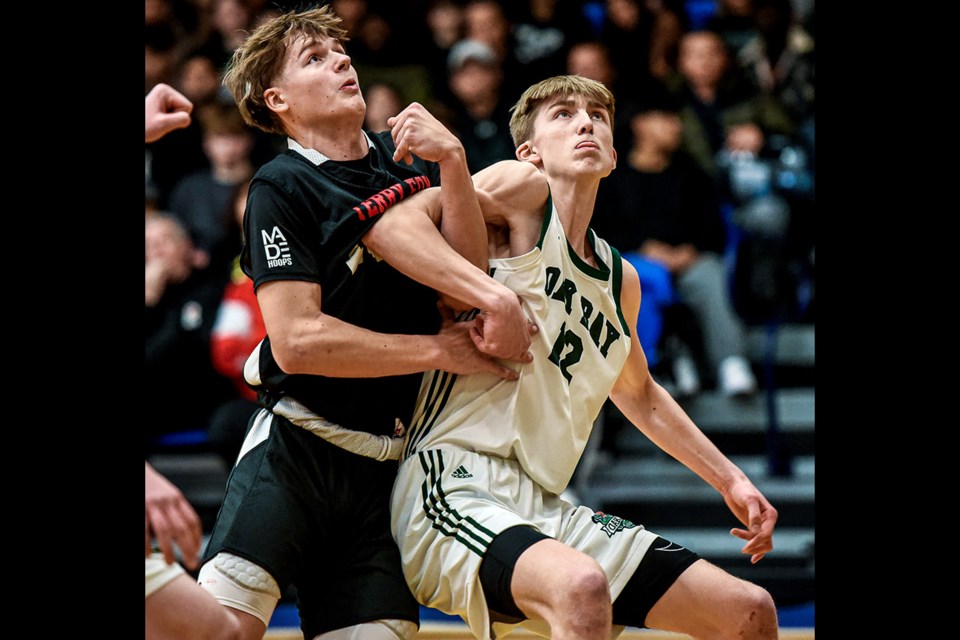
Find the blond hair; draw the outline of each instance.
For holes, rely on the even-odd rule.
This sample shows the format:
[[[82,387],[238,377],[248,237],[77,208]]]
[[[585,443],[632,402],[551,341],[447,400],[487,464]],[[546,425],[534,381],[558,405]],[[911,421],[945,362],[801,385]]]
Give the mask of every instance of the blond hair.
[[[263,94],[275,81],[280,73],[289,46],[297,37],[332,38],[343,43],[347,41],[347,31],[340,26],[341,20],[329,6],[325,6],[300,12],[291,11],[267,21],[254,30],[234,52],[229,63],[223,82],[233,96],[244,120],[249,124],[269,133],[286,134],[281,121],[267,106]]]
[[[608,111],[612,129],[615,110],[615,97],[602,83],[577,75],[563,75],[549,78],[533,85],[524,91],[517,103],[511,109],[512,114],[509,125],[510,133],[516,147],[532,137],[535,119],[540,106],[547,100],[555,97],[582,96],[601,105]]]

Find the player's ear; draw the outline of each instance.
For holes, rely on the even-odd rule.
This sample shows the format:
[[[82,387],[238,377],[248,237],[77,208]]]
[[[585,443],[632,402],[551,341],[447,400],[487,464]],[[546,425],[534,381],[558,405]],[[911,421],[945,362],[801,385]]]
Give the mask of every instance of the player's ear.
[[[515,154],[518,160],[526,162],[530,162],[539,167],[541,160],[538,152],[530,141],[525,141],[516,148]]]
[[[265,103],[268,108],[275,112],[287,111],[288,107],[279,89],[275,87],[269,87],[263,94]]]

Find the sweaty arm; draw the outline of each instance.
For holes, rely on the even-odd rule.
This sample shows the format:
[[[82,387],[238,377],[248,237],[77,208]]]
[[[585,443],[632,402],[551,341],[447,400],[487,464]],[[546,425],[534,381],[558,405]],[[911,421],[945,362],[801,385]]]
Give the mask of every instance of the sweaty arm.
[[[550,192],[546,177],[532,163],[513,160],[506,160],[494,164],[478,172],[473,178],[477,194],[490,237],[490,257],[503,257],[521,255],[531,250],[539,240],[545,207]]]
[[[285,372],[340,377],[377,377],[415,373],[436,369],[457,373],[489,372],[507,379],[517,379],[515,372],[494,362],[477,351],[471,334],[472,322],[454,323],[447,321],[437,335],[388,334],[371,331],[341,320],[322,311],[322,293],[320,284],[296,280],[277,280],[264,283],[257,290],[257,297],[278,366]]]
[[[751,562],[756,563],[773,548],[772,536],[778,515],[776,510],[740,469],[723,454],[694,423],[678,404],[650,375],[646,359],[635,332],[633,331],[631,351],[623,370],[610,395],[611,400],[634,425],[660,448],[693,471],[722,495],[726,504],[747,529],[731,529],[730,534],[746,541],[741,552],[751,555]],[[628,326],[636,326],[640,303],[640,289],[639,278],[635,268],[624,259],[621,304]]]
[[[448,188],[444,182],[445,187],[428,189],[391,207],[364,237],[364,243],[369,249],[406,275],[436,290],[450,299],[461,301],[461,305],[451,304],[454,308],[479,308],[482,331],[476,346],[485,353],[498,357],[527,361],[530,326],[522,312],[516,294],[464,258],[447,243],[438,228],[446,202],[442,192]],[[479,184],[495,184],[497,175],[504,179],[508,172],[504,166],[480,177],[492,167],[478,173],[476,197],[488,204],[483,214],[505,224],[503,211],[522,194],[537,193],[536,183],[524,185],[518,177],[530,174],[516,173],[509,181],[510,186],[493,192],[481,191]],[[542,202],[546,201],[546,183],[543,179]],[[486,232],[480,240],[486,244]],[[528,164],[514,161],[514,165]]]
[[[423,106],[414,102],[388,121],[396,149],[394,157],[396,161],[412,159],[410,154],[415,153],[422,158],[439,164],[441,183],[443,187],[441,197],[444,214],[440,224],[441,233],[453,249],[471,263],[485,271],[487,262],[485,229],[466,160],[465,150],[460,140],[441,123]]]

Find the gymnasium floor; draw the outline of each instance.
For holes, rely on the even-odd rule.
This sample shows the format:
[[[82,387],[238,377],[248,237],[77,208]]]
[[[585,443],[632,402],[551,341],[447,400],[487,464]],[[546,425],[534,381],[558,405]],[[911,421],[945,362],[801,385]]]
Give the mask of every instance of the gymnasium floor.
[[[449,616],[434,610],[421,608],[421,628],[417,638],[425,640],[474,640],[473,636],[459,618]],[[811,603],[806,605],[778,608],[781,640],[814,640],[814,629],[815,605]],[[303,640],[303,636],[299,629],[299,621],[294,604],[281,604],[276,611],[265,636],[265,640]],[[619,636],[619,640],[690,640],[688,635],[630,628]],[[512,638],[538,638],[540,637],[520,629],[506,637]]]

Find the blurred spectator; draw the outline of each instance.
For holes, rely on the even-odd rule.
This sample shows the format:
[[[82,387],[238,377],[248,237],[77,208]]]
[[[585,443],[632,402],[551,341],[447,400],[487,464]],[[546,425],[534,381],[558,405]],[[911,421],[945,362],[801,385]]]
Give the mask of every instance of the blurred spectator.
[[[732,68],[722,39],[716,33],[704,30],[685,33],[680,40],[678,63],[678,75],[670,78],[681,99],[684,141],[683,147],[719,185],[723,183],[716,156],[722,151],[758,154],[763,147],[767,136],[772,133],[792,134],[794,130],[792,121],[784,108],[776,100],[753,89],[746,80]]]
[[[464,13],[462,5],[455,0],[431,0],[426,13],[426,22],[430,35],[426,47],[425,55],[422,61],[427,70],[433,98],[442,105],[453,104],[453,97],[447,84],[447,61],[451,47],[463,38],[464,30]]]
[[[148,25],[145,29],[145,93],[158,84],[173,84],[173,77],[177,62],[177,46],[178,42],[173,28],[167,22]]]
[[[449,86],[457,101],[452,107],[451,127],[463,144],[470,173],[474,173],[500,160],[515,158],[515,147],[509,131],[510,109],[512,105],[502,94],[503,73],[493,50],[484,43],[476,40],[462,40],[452,48],[448,59],[449,73]]]
[[[661,0],[606,0],[606,11],[600,38],[609,48],[612,60],[621,80],[621,90],[633,94],[639,86],[649,78],[665,78],[673,67],[672,61],[678,39],[684,27],[679,14],[672,4]]]
[[[209,163],[203,151],[201,126],[197,119],[193,118],[189,126],[183,129],[175,131],[152,143],[145,145],[145,157],[147,189],[155,205],[162,210],[168,208],[170,195],[175,185],[187,174],[209,168]]]
[[[363,94],[366,105],[366,110],[363,128],[372,131],[384,131],[392,128],[387,124],[388,118],[397,115],[407,104],[399,88],[388,82],[374,82],[363,89]]]
[[[757,33],[754,16],[754,0],[717,0],[717,13],[706,22],[706,29],[716,33],[722,38],[731,56],[735,58],[747,42],[756,37]]]
[[[776,98],[787,110],[798,128],[812,121],[815,101],[814,41],[811,35],[796,21],[790,0],[755,0],[755,16],[756,34],[739,50],[738,63],[757,89]]]
[[[180,49],[190,46],[191,39],[198,27],[198,21],[199,17],[197,3],[192,0],[145,0],[145,27],[149,30],[160,25],[169,28]]]
[[[735,264],[733,287],[735,305],[741,316],[756,323],[779,319],[810,321],[813,301],[814,194],[812,169],[802,145],[786,136],[774,134],[759,155],[737,152],[720,154],[718,163],[730,190],[731,220],[737,239],[730,248]]]
[[[144,432],[147,437],[173,432],[206,429],[213,409],[235,393],[229,382],[213,368],[210,353],[210,334],[227,278],[207,270],[208,256],[196,248],[187,231],[174,216],[164,213],[145,216],[145,339]]]
[[[612,65],[608,47],[601,41],[588,41],[576,43],[571,47],[567,57],[566,73],[582,76],[602,83],[613,92],[616,98],[616,109],[614,117],[614,144],[618,152],[622,152],[632,144],[632,137],[625,115],[629,113],[635,102],[636,88],[625,89],[616,68]]]
[[[512,26],[501,4],[495,0],[467,0],[464,9],[465,39],[478,41],[487,45],[493,52],[502,73],[501,93],[506,101],[512,105],[518,100],[524,89],[534,82],[544,78],[532,76],[528,69],[517,57],[518,46],[512,32]]]
[[[407,0],[402,3],[370,0],[332,0],[331,7],[343,21],[342,25],[348,32],[347,50],[355,65],[389,68],[411,64],[420,64],[429,48],[429,31],[423,19],[426,8],[423,0]]]
[[[177,74],[177,88],[198,107],[216,101],[221,88],[221,74],[216,62],[207,54],[202,51],[194,51],[186,56],[179,66]]]
[[[679,94],[683,102],[684,147],[716,181],[728,210],[733,237],[728,246],[728,257],[735,258],[734,299],[739,314],[753,323],[765,321],[796,305],[796,288],[805,257],[798,264],[793,257],[803,256],[812,236],[811,179],[804,150],[796,145],[796,124],[776,96],[758,90],[731,64],[721,38],[710,30],[686,33],[681,40],[679,60]]]
[[[202,150],[200,123],[194,117],[188,127],[174,132],[146,146],[145,153],[147,188],[154,203],[160,209],[168,208],[170,194],[175,184],[188,173],[206,168],[209,164]],[[179,65],[177,52],[181,47],[173,40],[173,31],[165,22],[147,27],[147,38],[145,62],[147,91],[158,84],[169,84],[179,90],[198,107],[208,98],[212,82],[219,85],[219,77],[204,76],[202,69],[204,63],[196,59],[197,55],[188,56],[184,62],[189,68]]]
[[[222,72],[234,50],[242,43],[253,26],[257,11],[262,3],[257,0],[210,0],[207,9],[207,23],[202,42],[197,43],[198,48],[215,62],[218,69]]]
[[[587,39],[590,35],[580,3],[551,0],[529,0],[512,6],[518,8],[513,27],[516,50],[514,55],[524,67],[528,76],[541,79],[565,73],[567,54],[573,43]]]
[[[600,187],[593,226],[596,232],[622,250],[625,258],[630,259],[633,252],[666,268],[672,276],[680,301],[691,309],[699,324],[707,363],[715,374],[718,389],[728,395],[750,394],[756,390],[756,382],[747,359],[744,327],[734,311],[729,295],[726,267],[722,258],[726,241],[724,223],[719,206],[719,198],[711,180],[680,148],[683,125],[679,115],[679,103],[664,90],[649,84],[635,112],[628,117],[634,143],[623,162]],[[699,385],[694,382],[679,385],[681,394],[694,392]]]
[[[202,540],[201,523],[198,514],[175,486],[145,462],[145,639],[152,640],[163,638],[217,640],[237,637],[240,632],[239,623],[213,598],[206,594],[175,560],[175,548],[179,548],[184,565],[191,569],[196,568]],[[154,87],[147,95],[145,101],[145,141],[153,141],[188,124],[193,106],[184,96],[168,85],[162,84]],[[165,262],[164,254],[169,255],[169,246],[159,246],[156,236],[148,250],[153,259]],[[147,287],[158,287],[162,284],[148,278]],[[160,292],[147,288],[147,295],[156,297]],[[158,549],[154,552],[153,539]],[[155,215],[147,220],[157,220]]]
[[[208,430],[208,440],[219,453],[228,467],[232,467],[240,450],[251,415],[258,407],[256,394],[246,383],[243,372],[244,363],[253,350],[267,333],[257,300],[252,280],[244,274],[240,266],[242,238],[238,243],[230,279],[223,293],[211,335],[211,357],[214,368],[233,384],[237,395],[219,406],[213,413]],[[237,186],[229,204],[229,216],[236,228],[242,230],[249,183],[244,181]]]
[[[332,0],[330,5],[343,21],[342,25],[347,31],[350,39],[348,45],[350,54],[354,64],[384,66],[396,65],[396,53],[391,42],[393,31],[387,20],[379,13],[371,9],[367,0]]]
[[[171,195],[168,209],[184,222],[199,248],[209,255],[211,268],[225,272],[236,255],[239,231],[232,219],[231,198],[238,184],[247,182],[253,175],[254,167],[250,157],[254,137],[235,105],[213,102],[198,109],[198,119],[203,129],[202,146],[210,166],[185,177],[176,184]]]

